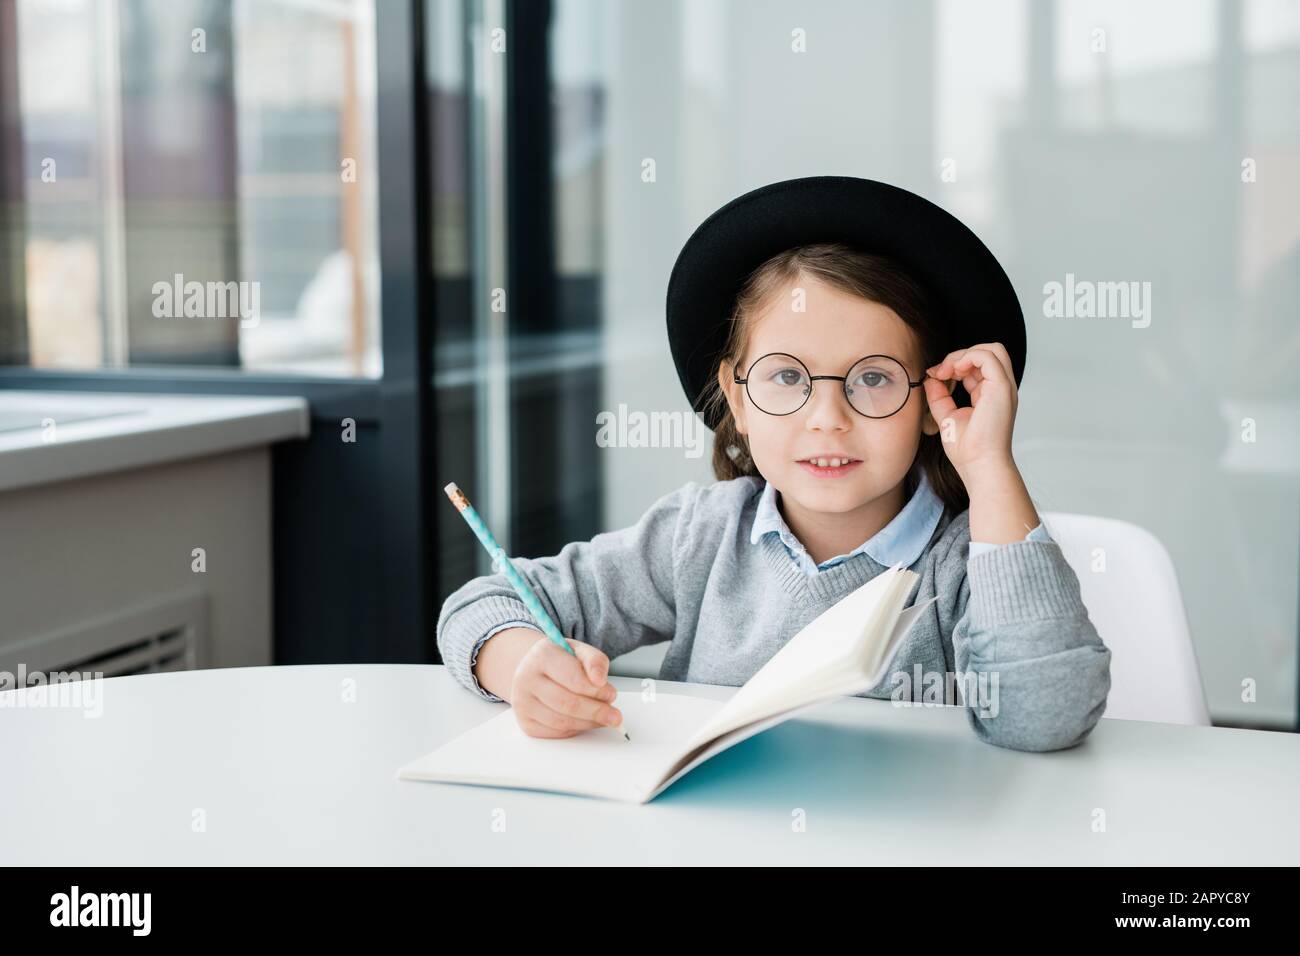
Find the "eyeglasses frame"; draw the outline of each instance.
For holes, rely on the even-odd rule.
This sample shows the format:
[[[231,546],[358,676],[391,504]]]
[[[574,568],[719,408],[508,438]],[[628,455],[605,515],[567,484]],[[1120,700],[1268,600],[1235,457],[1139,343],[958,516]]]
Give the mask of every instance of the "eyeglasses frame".
[[[738,362],[733,368],[733,379],[736,384],[742,384],[754,407],[766,414],[776,417],[785,417],[798,412],[808,403],[816,387],[812,383],[818,380],[838,380],[842,382],[842,390],[849,407],[861,416],[874,420],[882,420],[898,413],[907,405],[912,389],[924,384],[924,379],[914,382],[908,380],[909,390],[908,395],[895,411],[883,416],[871,416],[858,410],[848,394],[847,373],[865,360],[873,358],[887,358],[899,365],[903,369],[905,378],[907,373],[906,366],[895,357],[882,353],[875,353],[864,356],[854,361],[843,376],[823,375],[814,376],[803,361],[789,353],[776,352],[763,354],[750,363],[745,379],[739,377],[739,367]],[[774,355],[785,355],[797,362],[807,374],[810,384],[803,401],[797,408],[787,413],[772,413],[761,407],[754,399],[748,388],[750,374],[755,366],[764,359]]]

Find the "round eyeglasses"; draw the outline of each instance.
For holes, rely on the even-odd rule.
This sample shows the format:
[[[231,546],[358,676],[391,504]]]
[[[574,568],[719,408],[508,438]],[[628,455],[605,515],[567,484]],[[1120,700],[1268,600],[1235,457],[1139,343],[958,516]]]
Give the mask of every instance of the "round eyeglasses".
[[[858,360],[845,376],[821,375],[813,376],[799,359],[786,353],[769,353],[754,360],[745,378],[740,378],[738,364],[733,370],[734,382],[745,385],[749,398],[759,410],[774,416],[790,415],[802,408],[812,394],[813,382],[823,379],[842,381],[845,395],[851,407],[863,416],[878,419],[892,416],[903,408],[914,388],[923,384],[924,380],[911,382],[903,364],[888,355],[871,355]]]

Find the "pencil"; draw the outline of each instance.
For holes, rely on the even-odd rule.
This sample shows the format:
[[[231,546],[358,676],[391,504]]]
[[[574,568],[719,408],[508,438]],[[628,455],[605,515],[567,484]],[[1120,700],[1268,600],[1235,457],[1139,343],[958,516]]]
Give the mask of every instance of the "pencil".
[[[470,503],[464,494],[453,481],[445,486],[444,491],[492,558],[496,567],[504,574],[542,631],[549,640],[576,658],[576,653],[563,636],[531,588],[499,545],[481,517]],[[630,742],[627,732],[621,723],[616,729]]]

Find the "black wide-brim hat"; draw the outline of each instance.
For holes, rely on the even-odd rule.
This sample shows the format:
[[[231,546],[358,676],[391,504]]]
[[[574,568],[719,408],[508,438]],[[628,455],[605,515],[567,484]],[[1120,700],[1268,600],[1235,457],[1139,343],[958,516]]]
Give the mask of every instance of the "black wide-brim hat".
[[[1002,342],[1011,357],[1018,386],[1025,366],[1026,340],[1024,317],[1010,279],[989,249],[965,224],[939,206],[907,190],[878,181],[846,176],[815,176],[771,183],[735,198],[708,217],[690,236],[677,258],[669,279],[666,307],[669,343],[679,378],[693,409],[715,430],[721,416],[708,416],[703,406],[706,384],[716,376],[736,297],[748,276],[767,259],[797,245],[840,241],[865,252],[890,256],[924,286],[944,342],[943,353],[987,342]],[[971,404],[960,382],[952,393],[959,406]]]

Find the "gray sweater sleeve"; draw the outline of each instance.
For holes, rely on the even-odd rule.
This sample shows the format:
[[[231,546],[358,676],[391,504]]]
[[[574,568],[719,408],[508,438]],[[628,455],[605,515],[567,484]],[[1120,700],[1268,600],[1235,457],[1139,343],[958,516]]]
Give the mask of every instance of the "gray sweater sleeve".
[[[570,542],[552,557],[510,559],[565,636],[595,646],[612,659],[641,646],[671,640],[675,632],[675,571],[681,538],[701,486],[693,481],[657,500],[633,527],[597,534],[589,541]],[[441,608],[435,636],[442,660],[459,683],[488,701],[502,700],[479,686],[472,672],[474,658],[491,634],[507,623],[531,621],[530,613],[502,573],[473,578],[450,595]]]
[[[1085,738],[1102,715],[1110,686],[1110,651],[1104,646],[1082,603],[1078,578],[1055,541],[1028,539],[1007,544],[969,558],[960,600],[964,607],[952,633],[957,673],[969,670],[990,692],[983,707],[977,699],[967,698],[967,715],[978,737],[996,745],[1018,750],[1045,751],[1073,747]]]

